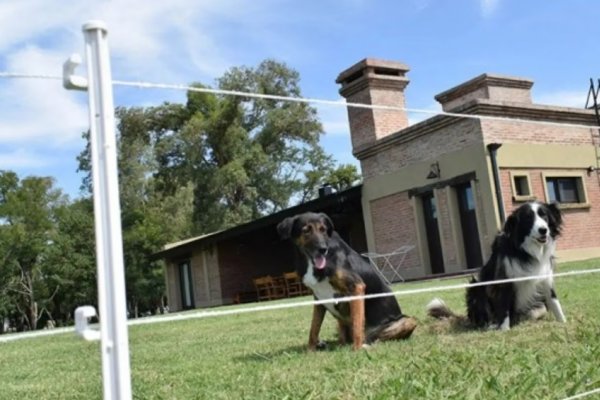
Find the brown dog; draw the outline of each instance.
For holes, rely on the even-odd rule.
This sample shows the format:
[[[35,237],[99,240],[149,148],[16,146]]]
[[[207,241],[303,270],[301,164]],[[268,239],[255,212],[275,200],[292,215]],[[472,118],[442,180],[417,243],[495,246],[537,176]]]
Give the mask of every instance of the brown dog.
[[[294,243],[295,255],[294,260],[295,266],[305,285],[311,289],[316,299],[322,300],[348,296],[357,296],[378,293],[388,293],[392,290],[383,282],[381,278],[363,258],[346,244],[334,230],[333,223],[326,214],[307,213],[284,219],[277,228],[282,239],[290,239]],[[338,321],[340,344],[347,344],[351,339],[354,350],[359,349],[365,344],[370,344],[379,340],[407,339],[416,327],[416,321],[412,318],[403,315],[394,295],[366,300],[362,299],[339,303],[328,303],[324,305],[315,305],[308,343],[309,350],[315,350],[319,343],[319,332],[327,309]]]

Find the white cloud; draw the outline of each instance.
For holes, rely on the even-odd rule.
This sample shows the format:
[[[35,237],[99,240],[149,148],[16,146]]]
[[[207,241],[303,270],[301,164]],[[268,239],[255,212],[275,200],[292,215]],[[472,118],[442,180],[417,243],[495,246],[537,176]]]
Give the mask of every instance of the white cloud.
[[[27,149],[19,148],[12,151],[0,153],[0,170],[4,169],[11,170],[18,168],[39,168],[48,166],[54,164],[54,160],[49,159],[45,157],[40,157],[40,155]]]
[[[0,70],[23,73],[61,75],[63,62],[73,53],[83,54],[84,46],[82,24],[93,19],[103,20],[107,25],[113,75],[114,79],[144,80],[172,83],[187,83],[189,79],[206,80],[219,76],[231,65],[223,46],[218,46],[216,37],[226,29],[260,22],[260,18],[248,18],[248,12],[257,12],[268,4],[254,5],[238,0],[211,2],[188,0],[174,0],[163,2],[136,0],[103,1],[87,0],[71,2],[48,0],[20,0],[19,2],[0,2],[0,24],[3,28],[0,37]],[[80,134],[89,127],[86,92],[65,91],[60,80],[0,79],[0,145],[2,149],[2,162],[5,167],[39,166],[49,149],[75,148],[80,145]],[[138,104],[151,103],[156,96],[144,94]],[[26,155],[21,149],[11,153],[7,148],[29,146]],[[215,23],[229,21],[229,28],[222,28]],[[85,75],[84,65],[77,73]],[[119,93],[131,93],[121,89]]]
[[[431,0],[411,0],[411,2],[413,6],[417,12],[420,12],[426,9],[430,6],[431,2]]]
[[[71,23],[78,17],[80,9],[84,8],[84,2],[78,3],[62,3],[44,0],[20,0],[22,1],[8,2],[8,1],[0,3],[0,24],[3,28],[2,36],[0,34],[0,53],[5,53],[11,50],[15,47],[25,44],[34,40],[41,35],[55,34],[58,32],[73,34],[72,31],[78,28]]]
[[[481,10],[483,17],[489,17],[493,15],[498,7],[500,0],[479,0],[480,4]]]
[[[87,129],[88,123],[87,107],[83,101],[85,95],[67,91],[63,88],[61,80],[13,79],[1,83],[0,89],[3,94],[0,104],[0,143],[26,143],[30,145],[34,143],[42,143],[49,147],[68,145],[80,137],[81,132]],[[60,74],[56,70],[60,63],[61,55],[55,52],[42,50],[33,46],[28,46],[12,54],[7,61],[8,69],[12,71],[24,71],[31,73]]]

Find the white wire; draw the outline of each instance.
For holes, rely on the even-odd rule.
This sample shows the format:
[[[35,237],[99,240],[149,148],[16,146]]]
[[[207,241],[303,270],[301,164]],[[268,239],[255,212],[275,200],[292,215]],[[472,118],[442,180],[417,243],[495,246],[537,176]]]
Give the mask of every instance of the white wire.
[[[35,79],[58,80],[62,80],[62,76],[53,75],[45,74],[20,73],[10,72],[6,72],[0,71],[0,77],[3,78],[27,79]]]
[[[441,291],[446,291],[473,287],[495,285],[514,282],[548,279],[548,278],[591,274],[600,272],[600,268],[595,269],[568,271],[551,275],[547,274],[483,282],[469,283],[441,286],[426,288],[404,290],[356,296],[350,296],[321,300],[308,300],[304,301],[247,307],[213,311],[203,311],[190,313],[134,319],[127,322],[129,326],[166,322],[241,314],[263,311],[268,311],[315,305],[321,305],[351,301],[361,299],[368,299],[415,294],[429,293]],[[62,330],[54,330],[30,332],[22,334],[0,335],[0,343],[10,341],[40,336],[45,336],[67,332],[74,329],[62,328]]]
[[[418,294],[461,289],[472,287],[486,286],[502,284],[506,283],[548,279],[554,277],[559,277],[577,275],[582,275],[600,272],[600,268],[596,269],[569,271],[551,275],[547,274],[491,281],[440,286],[425,288],[404,290],[355,296],[348,296],[330,299],[318,300],[312,300],[268,305],[226,310],[210,311],[206,311],[162,317],[131,320],[129,325],[138,325],[147,324],[155,322],[165,322],[179,320],[211,317],[225,315],[240,314],[259,311],[264,311],[284,309],[303,306],[316,305],[334,304],[362,299],[371,299],[395,296],[402,296],[412,294]]]
[[[24,339],[41,337],[48,336],[52,336],[60,334],[73,332],[75,331],[74,327],[66,327],[64,328],[46,329],[27,332],[14,333],[8,334],[4,334],[0,335],[0,343],[14,341]]]
[[[559,127],[565,127],[589,129],[600,129],[600,126],[563,122],[541,121],[528,119],[483,115],[455,113],[436,110],[402,107],[386,105],[377,105],[348,102],[341,100],[333,100],[313,98],[283,96],[267,94],[191,86],[180,84],[170,84],[139,81],[133,81],[113,80],[113,85],[129,87],[163,89],[208,93],[220,95],[228,95],[240,97],[245,97],[302,103],[320,104],[325,105],[357,108],[396,111],[402,111],[422,114],[437,115],[460,118],[485,120],[502,122],[534,124]],[[0,71],[0,78],[22,78],[45,79],[62,79],[61,76],[52,75],[3,72]]]
[[[131,87],[182,90],[195,92],[246,97],[303,103],[310,103],[346,107],[407,112],[463,118],[519,123],[541,124],[551,126],[567,127],[591,129],[599,129],[600,126],[558,122],[532,120],[526,119],[483,115],[454,113],[445,111],[403,107],[384,105],[376,105],[348,102],[344,100],[332,100],[313,98],[284,96],[256,93],[228,90],[198,87],[186,85],[168,84],[137,81],[127,81],[113,80],[113,85],[127,86]]]
[[[551,126],[593,129],[599,129],[600,126],[524,119],[471,114],[464,114],[433,110],[381,105],[375,105],[347,102],[343,100],[331,100],[311,98],[282,96],[247,92],[197,87],[184,85],[113,80],[113,85],[130,87],[181,90],[196,92],[285,101],[358,108],[408,112],[452,117],[506,122],[535,124]],[[464,284],[373,294],[361,296],[349,296],[341,298],[315,301],[308,301],[216,311],[207,311],[196,313],[174,315],[132,320],[128,321],[128,325],[141,325],[162,322],[219,316],[281,309],[312,305],[344,302],[362,299],[367,299],[459,289],[470,287],[482,286],[573,275],[579,275],[600,272],[600,268],[590,270],[565,272],[552,275],[542,275],[468,284]],[[18,334],[0,335],[0,343],[16,340],[73,332],[75,328],[60,328],[51,330],[44,330]],[[19,78],[57,80],[62,80],[61,76],[42,74],[33,74],[4,72],[0,71],[0,77],[7,78]],[[563,400],[573,400],[589,396],[600,392],[600,387],[593,390],[575,395]]]
[[[583,398],[593,394],[599,394],[600,392],[600,388],[596,388],[587,392],[580,393],[563,399],[564,400],[573,400]]]

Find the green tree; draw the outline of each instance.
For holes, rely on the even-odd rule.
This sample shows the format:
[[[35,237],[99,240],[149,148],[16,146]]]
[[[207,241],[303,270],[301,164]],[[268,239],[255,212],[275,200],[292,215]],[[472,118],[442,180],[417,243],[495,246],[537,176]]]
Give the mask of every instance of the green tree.
[[[317,196],[319,187],[327,184],[333,187],[338,192],[349,188],[357,184],[361,181],[360,175],[354,165],[348,164],[337,165],[331,156],[326,154],[323,150],[317,149],[306,156],[311,160],[311,164],[319,167],[317,167],[305,172],[305,178],[299,203],[302,203],[312,199]]]
[[[162,158],[155,156],[165,147],[162,142],[170,142],[170,120],[175,120],[169,110],[180,110],[181,107],[165,105],[157,108],[117,108],[116,115],[118,122],[118,164],[125,268],[128,309],[132,316],[138,316],[138,310],[154,310],[160,305],[164,291],[164,277],[161,263],[150,259],[150,255],[166,243],[180,238],[189,237],[192,233],[192,218],[193,190],[191,184],[180,178],[180,172],[167,177],[157,177],[158,165]],[[88,141],[87,149],[79,156],[80,170],[88,172],[82,187],[91,190],[89,155],[90,149]]]
[[[194,185],[194,228],[197,233],[206,233],[233,226],[288,207],[291,201],[304,201],[311,197],[316,187],[323,183],[319,178],[333,161],[324,154],[318,142],[323,130],[315,109],[304,103],[234,96],[220,96],[190,91],[184,113],[177,112],[186,119],[173,125],[181,126],[169,136],[170,146],[161,146],[161,155],[168,154],[168,158],[160,157],[158,176],[172,177],[175,172]],[[301,96],[298,73],[281,63],[267,59],[255,68],[243,67],[232,68],[216,82],[219,89],[297,97]]]
[[[328,172],[324,179],[327,183],[331,185],[336,191],[341,191],[349,188],[356,185],[361,181],[361,177],[355,166],[350,164],[342,164]]]
[[[71,203],[62,205],[55,210],[55,222],[56,226],[51,236],[51,241],[46,253],[44,264],[44,269],[49,286],[59,288],[52,300],[51,309],[52,316],[59,324],[63,324],[73,319],[74,310],[79,306],[86,305],[92,305],[97,306],[97,276],[93,206],[91,199],[87,198],[82,198]]]
[[[58,289],[48,284],[48,277],[43,268],[47,250],[51,241],[54,225],[55,209],[67,201],[60,190],[53,188],[53,179],[44,177],[28,177],[20,180],[14,172],[0,170],[0,237],[2,244],[0,257],[2,274],[5,278],[2,291],[10,296],[3,301],[5,307],[8,302],[17,313],[28,329],[36,329],[39,319],[45,314],[49,314],[49,306]]]
[[[188,91],[186,104],[164,104],[154,107],[117,108],[116,113],[118,124],[118,153],[127,289],[131,312],[140,307],[147,308],[156,303],[163,284],[162,272],[159,265],[149,259],[149,255],[168,242],[231,227],[285,208],[293,202],[305,201],[315,197],[319,186],[335,178],[335,182],[344,186],[350,170],[339,171],[331,157],[325,154],[319,143],[322,128],[314,108],[304,103],[263,99]],[[267,59],[254,68],[234,67],[217,80],[217,87],[222,89],[296,97],[301,96],[298,73],[282,63]],[[89,147],[79,157],[80,169],[88,173],[83,185],[89,189]]]

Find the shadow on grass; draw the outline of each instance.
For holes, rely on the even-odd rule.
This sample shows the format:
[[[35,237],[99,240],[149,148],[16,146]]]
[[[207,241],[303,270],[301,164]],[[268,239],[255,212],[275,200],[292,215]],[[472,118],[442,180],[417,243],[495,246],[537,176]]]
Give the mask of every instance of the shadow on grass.
[[[457,317],[453,317],[441,319],[429,319],[420,326],[429,334],[433,335],[446,334],[462,334],[480,331],[486,331],[483,329],[478,329],[469,326],[466,317],[461,316]]]
[[[307,346],[305,345],[294,345],[286,348],[265,352],[254,352],[234,357],[233,361],[250,362],[271,362],[283,358],[294,358],[299,355],[308,353]],[[324,346],[316,352],[331,352],[339,350],[339,349],[349,347],[340,345],[337,341],[327,341]]]
[[[445,318],[440,320],[434,319],[429,319],[424,327],[429,335],[452,335],[486,333],[503,332],[496,327],[488,327],[480,328],[470,325],[466,317],[461,316],[457,317]],[[550,326],[555,328],[560,327],[567,329],[568,325],[557,323],[555,319],[546,313],[538,318],[526,318],[520,321],[509,329],[514,330],[539,329],[546,329]],[[547,325],[549,323],[552,325]]]

